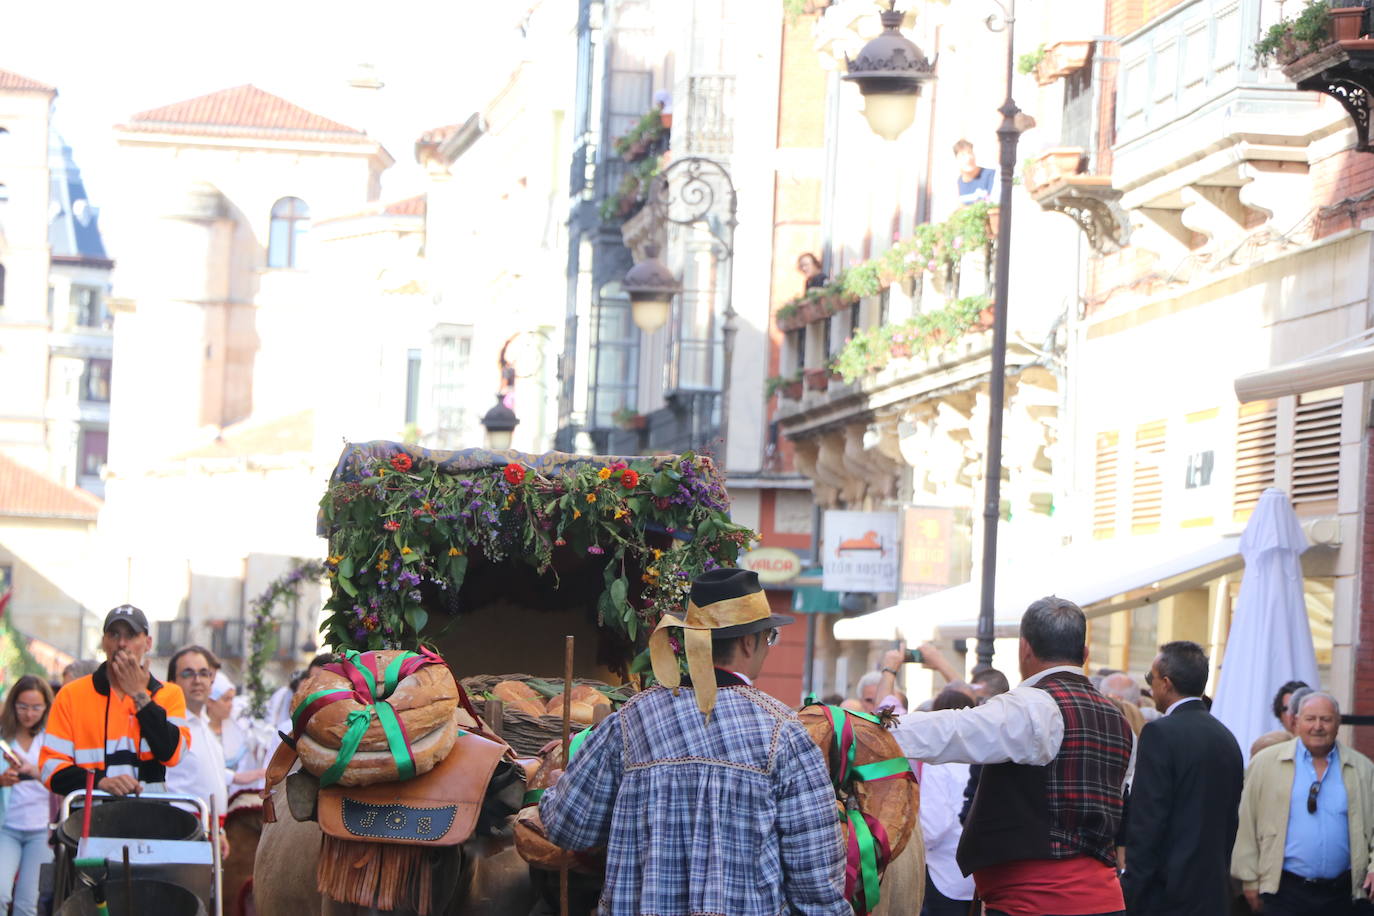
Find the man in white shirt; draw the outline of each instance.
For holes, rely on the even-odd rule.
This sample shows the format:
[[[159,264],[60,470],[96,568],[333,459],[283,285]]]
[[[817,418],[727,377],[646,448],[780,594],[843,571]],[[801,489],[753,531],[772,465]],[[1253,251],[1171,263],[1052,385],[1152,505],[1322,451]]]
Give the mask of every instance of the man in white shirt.
[[[211,730],[205,709],[212,685],[220,666],[219,660],[210,650],[194,645],[182,649],[172,656],[168,669],[168,681],[179,685],[186,696],[187,726],[190,736],[189,746],[184,749],[177,765],[168,768],[166,783],[169,792],[195,796],[205,801],[219,817],[223,817],[227,809],[229,772],[226,768],[221,744]]]
[[[1122,814],[1122,794],[1134,752],[1133,735],[1121,712],[1095,689],[1081,671],[1087,657],[1085,616],[1074,603],[1053,596],[1035,601],[1021,618],[1019,660],[1023,680],[1017,687],[975,708],[906,716],[892,733],[908,757],[931,763],[959,762],[985,764],[958,849],[957,860],[962,873],[972,875],[990,914],[1091,916],[1124,913],[1124,902],[1116,871],[1116,838]],[[901,658],[884,658],[884,667],[896,668]]]

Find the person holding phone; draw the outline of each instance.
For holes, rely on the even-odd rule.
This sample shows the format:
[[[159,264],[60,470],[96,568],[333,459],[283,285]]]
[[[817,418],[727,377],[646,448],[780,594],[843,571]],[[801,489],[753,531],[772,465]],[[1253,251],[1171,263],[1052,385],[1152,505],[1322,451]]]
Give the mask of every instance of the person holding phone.
[[[53,860],[53,852],[48,843],[49,792],[38,778],[38,764],[47,720],[53,697],[50,687],[43,679],[26,674],[9,691],[0,714],[0,756],[4,768],[0,773],[0,787],[7,787],[9,797],[0,831],[0,914],[13,904],[12,916],[35,916],[37,904],[39,868]]]

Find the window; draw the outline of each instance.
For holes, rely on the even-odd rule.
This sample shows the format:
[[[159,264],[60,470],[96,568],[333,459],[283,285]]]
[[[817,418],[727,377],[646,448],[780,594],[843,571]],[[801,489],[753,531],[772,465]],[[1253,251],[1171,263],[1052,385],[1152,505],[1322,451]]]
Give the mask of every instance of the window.
[[[1277,404],[1271,400],[1247,404],[1241,407],[1238,419],[1234,479],[1234,520],[1240,522],[1248,519],[1264,490],[1274,484],[1277,429]]]
[[[435,436],[439,447],[461,447],[467,421],[465,408],[468,402],[466,381],[469,374],[471,359],[471,338],[469,329],[452,326],[443,326],[435,331],[434,342],[436,370],[433,397],[436,413],[436,425]]]
[[[1162,467],[1165,457],[1165,437],[1166,423],[1162,420],[1141,425],[1136,429],[1133,477],[1131,519],[1131,534],[1145,534],[1157,532],[1161,527],[1163,502],[1163,484]]]
[[[69,320],[71,325],[77,327],[109,329],[112,325],[111,318],[105,306],[103,291],[101,288],[72,285],[69,303]]]
[[[786,376],[798,374],[803,370],[805,361],[805,328],[798,328],[787,332],[787,352],[790,358],[788,364],[782,374]]]
[[[636,408],[639,346],[639,332],[632,322],[630,303],[618,281],[602,286],[594,311],[593,344],[594,361],[590,411],[592,428],[608,428],[614,425],[613,415],[621,408]]]
[[[111,359],[91,359],[86,361],[85,368],[81,380],[81,387],[80,392],[81,400],[99,403],[108,403],[110,399]]]
[[[1115,432],[1104,432],[1097,436],[1094,470],[1093,515],[1093,536],[1098,539],[1112,538],[1115,533],[1116,507],[1118,495],[1119,433]]]
[[[1333,395],[1331,391],[1312,392],[1300,396],[1296,408],[1291,494],[1295,509],[1314,503],[1335,503],[1339,481],[1342,411],[1342,393],[1338,388]]]
[[[303,264],[303,246],[304,238],[310,227],[310,215],[308,206],[299,198],[289,197],[277,201],[272,207],[267,258],[267,266],[274,269],[287,268],[300,268]]]
[[[108,431],[101,429],[83,429],[80,434],[79,448],[80,476],[97,477],[101,475],[108,458]]]
[[[407,355],[405,408],[404,423],[408,425],[417,423],[421,362],[422,352],[417,349],[409,349]]]

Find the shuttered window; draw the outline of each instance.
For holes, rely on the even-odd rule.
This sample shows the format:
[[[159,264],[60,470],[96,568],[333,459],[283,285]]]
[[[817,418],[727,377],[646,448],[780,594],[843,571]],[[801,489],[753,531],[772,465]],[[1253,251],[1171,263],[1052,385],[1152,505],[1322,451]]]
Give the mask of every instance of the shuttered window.
[[[1132,483],[1131,534],[1147,534],[1157,532],[1161,526],[1163,502],[1163,481],[1162,468],[1165,458],[1165,439],[1166,421],[1160,420],[1139,426],[1136,431]]]
[[[1234,486],[1234,521],[1247,521],[1264,490],[1274,484],[1277,425],[1277,404],[1271,400],[1243,405],[1238,416]]]
[[[1336,501],[1339,481],[1342,396],[1338,394],[1333,397],[1329,391],[1300,398],[1295,410],[1293,475],[1291,488],[1292,500],[1295,506]]]
[[[1115,533],[1119,469],[1119,434],[1115,432],[1104,432],[1097,435],[1094,471],[1093,514],[1093,534],[1095,538],[1104,539],[1113,537]]]

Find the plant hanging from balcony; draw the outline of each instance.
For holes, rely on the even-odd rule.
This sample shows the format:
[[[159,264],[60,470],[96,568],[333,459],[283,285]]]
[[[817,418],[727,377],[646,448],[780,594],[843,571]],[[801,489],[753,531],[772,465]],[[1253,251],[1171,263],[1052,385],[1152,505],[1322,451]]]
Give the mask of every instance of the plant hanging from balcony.
[[[252,617],[248,635],[249,651],[246,679],[251,705],[251,716],[260,717],[264,715],[270,692],[263,677],[265,667],[277,647],[276,626],[276,610],[283,603],[291,608],[293,615],[300,600],[300,588],[303,583],[317,583],[326,577],[328,564],[317,560],[294,559],[290,570],[272,582],[251,604]]]
[[[662,121],[662,107],[654,106],[651,110],[645,113],[630,131],[615,140],[613,145],[616,153],[629,162],[634,162],[644,158],[664,132]]]
[[[1277,63],[1282,66],[1291,63],[1308,54],[1316,52],[1330,42],[1330,6],[1327,0],[1310,0],[1294,20],[1284,19],[1270,26],[1263,37],[1253,45],[1258,65]]]
[[[435,460],[419,448],[382,455],[374,447],[354,446],[321,501],[322,520],[329,533],[329,567],[333,588],[326,609],[332,612],[321,628],[333,647],[365,649],[412,647],[420,641],[431,616],[422,604],[424,591],[455,592],[462,587],[472,557],[487,563],[513,562],[542,575],[585,562],[604,564],[604,588],[597,601],[598,623],[622,635],[627,643],[641,645],[664,611],[679,611],[692,578],[704,570],[729,565],[758,537],[749,528],[730,522],[724,483],[709,459],[691,454],[629,462],[576,459],[549,468],[517,463],[473,466]]]
[[[602,202],[600,208],[600,215],[603,221],[609,222],[619,219],[626,219],[633,215],[646,200],[651,184],[660,171],[661,156],[652,156],[638,163],[635,169],[624,176],[619,187]]]
[[[943,308],[918,314],[903,322],[856,332],[832,360],[831,367],[847,383],[886,366],[892,359],[928,355],[931,351],[946,348],[970,329],[986,326],[991,302],[984,296],[972,296],[953,301]]]

